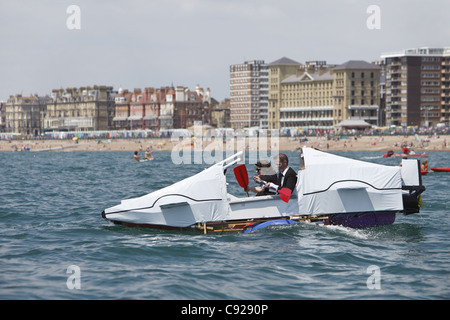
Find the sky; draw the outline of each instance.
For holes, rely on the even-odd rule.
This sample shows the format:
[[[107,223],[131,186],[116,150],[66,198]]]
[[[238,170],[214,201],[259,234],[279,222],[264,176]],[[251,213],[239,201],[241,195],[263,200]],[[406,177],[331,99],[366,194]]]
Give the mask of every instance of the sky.
[[[267,64],[285,56],[301,63],[311,60],[325,60],[331,64],[339,64],[351,60],[379,61],[382,53],[418,47],[450,47],[450,0],[381,0],[317,0],[311,1],[293,0],[85,0],[0,0],[0,101],[6,101],[10,95],[21,94],[25,96],[37,94],[44,97],[54,89],[99,85],[106,85],[126,89],[169,86],[185,86],[193,90],[197,84],[204,89],[210,88],[212,97],[219,101],[229,97],[229,66],[251,60],[264,60]],[[69,10],[71,5],[79,7],[79,13]],[[377,5],[378,11],[368,10]]]

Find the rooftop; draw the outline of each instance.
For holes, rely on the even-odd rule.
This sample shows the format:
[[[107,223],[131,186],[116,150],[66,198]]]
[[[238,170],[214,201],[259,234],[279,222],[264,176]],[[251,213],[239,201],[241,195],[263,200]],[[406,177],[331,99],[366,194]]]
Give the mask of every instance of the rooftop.
[[[334,70],[354,69],[381,69],[379,66],[372,64],[362,60],[351,60],[335,67]]]
[[[398,57],[409,56],[450,56],[450,47],[418,47],[420,48],[416,48],[404,49],[399,51],[383,53],[380,58]]]
[[[306,72],[299,76],[293,75],[290,76],[283,80],[282,83],[290,83],[306,81],[329,81],[334,79],[333,75],[331,74],[329,70],[325,72],[320,74],[316,72],[312,73]]]
[[[293,60],[286,57],[283,57],[279,59],[268,64],[269,66],[276,65],[300,65],[302,64],[298,62]]]

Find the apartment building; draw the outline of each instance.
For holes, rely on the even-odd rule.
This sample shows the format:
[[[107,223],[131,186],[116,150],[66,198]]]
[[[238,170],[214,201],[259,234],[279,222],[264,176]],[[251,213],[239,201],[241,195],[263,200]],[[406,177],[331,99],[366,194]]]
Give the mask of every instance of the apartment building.
[[[117,93],[111,86],[88,86],[88,87],[57,89],[52,90],[51,99],[47,102],[46,109],[44,113],[43,127],[44,131],[81,131],[108,130],[114,128],[113,121],[115,106],[115,97]]]
[[[45,115],[46,105],[49,99],[48,97],[41,97],[37,95],[31,95],[28,97],[24,97],[20,94],[10,97],[2,108],[4,108],[4,131],[10,133],[17,133],[26,136],[37,136],[41,134],[42,120]]]
[[[384,53],[381,57],[385,60],[386,70],[386,113],[387,125],[412,126],[434,126],[440,123],[450,124],[450,47],[437,48],[425,47],[420,47],[396,52]]]
[[[263,60],[253,60],[230,66],[230,120],[232,128],[237,129],[253,127],[258,127],[262,129],[268,129],[268,67]]]

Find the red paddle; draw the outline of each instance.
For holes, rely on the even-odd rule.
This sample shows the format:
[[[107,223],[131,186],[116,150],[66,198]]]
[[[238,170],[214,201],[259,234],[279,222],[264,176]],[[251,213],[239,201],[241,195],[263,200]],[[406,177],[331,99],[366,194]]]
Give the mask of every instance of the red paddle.
[[[289,201],[292,191],[288,188],[283,188],[279,190],[278,191],[279,195],[281,200],[282,200],[287,203]]]
[[[234,169],[234,173],[237,180],[240,186],[245,189],[248,197],[248,191],[246,190],[248,186],[249,182],[248,175],[246,168],[244,164],[237,166]]]

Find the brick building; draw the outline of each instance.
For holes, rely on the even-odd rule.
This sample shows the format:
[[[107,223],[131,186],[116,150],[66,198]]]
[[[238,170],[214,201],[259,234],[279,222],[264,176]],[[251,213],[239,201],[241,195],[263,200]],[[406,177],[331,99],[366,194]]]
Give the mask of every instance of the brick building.
[[[386,72],[386,113],[387,125],[416,126],[433,126],[440,123],[450,124],[450,47],[439,48],[421,47],[383,54],[381,57],[385,60]]]

